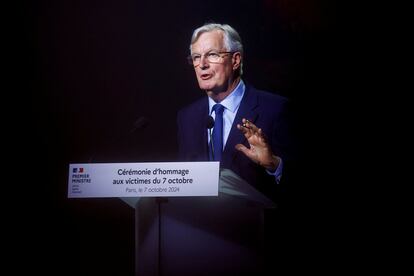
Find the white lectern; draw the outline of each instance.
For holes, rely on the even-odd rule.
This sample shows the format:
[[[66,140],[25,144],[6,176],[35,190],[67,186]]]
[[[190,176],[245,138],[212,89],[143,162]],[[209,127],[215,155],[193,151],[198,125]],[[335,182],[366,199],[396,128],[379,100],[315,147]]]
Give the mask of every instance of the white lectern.
[[[263,242],[264,208],[276,208],[275,204],[231,171],[227,170],[220,171],[219,197],[179,197],[157,198],[121,198],[135,209],[136,217],[136,275],[142,276],[195,275],[256,275],[263,272]]]

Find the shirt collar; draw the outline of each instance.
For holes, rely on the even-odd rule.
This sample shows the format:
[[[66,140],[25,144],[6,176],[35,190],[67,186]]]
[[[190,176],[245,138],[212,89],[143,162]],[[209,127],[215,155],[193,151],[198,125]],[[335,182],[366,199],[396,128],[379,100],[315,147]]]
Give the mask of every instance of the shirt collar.
[[[245,85],[242,79],[239,83],[235,88],[224,100],[219,103],[225,107],[225,108],[233,113],[235,113],[240,105],[242,99],[245,91]],[[212,107],[217,103],[209,97],[209,113],[210,115],[212,111]]]

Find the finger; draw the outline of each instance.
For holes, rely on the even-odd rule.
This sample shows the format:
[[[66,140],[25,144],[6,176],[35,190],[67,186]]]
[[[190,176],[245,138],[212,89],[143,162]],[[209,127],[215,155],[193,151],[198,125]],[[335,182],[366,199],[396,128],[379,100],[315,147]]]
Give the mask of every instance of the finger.
[[[248,120],[247,120],[244,118],[243,117],[241,127],[245,128],[247,131],[249,128],[247,124]]]
[[[247,120],[246,120],[245,124],[247,128],[248,128],[254,133],[258,132],[259,128],[254,124],[251,121]]]
[[[248,132],[248,129],[244,127],[242,126],[244,125],[237,124],[237,128],[244,134]]]
[[[246,129],[247,131],[248,134],[249,132],[249,137],[250,137],[255,134],[255,130],[252,126],[250,121],[247,119],[243,118],[242,121],[242,127]]]
[[[252,135],[252,134],[250,130],[250,129],[247,128],[242,125],[238,124],[237,123],[237,128],[243,133],[246,138],[250,138]]]
[[[265,141],[267,140],[267,136],[266,135],[262,130],[263,129],[259,128],[257,133],[259,137]]]
[[[238,144],[234,147],[239,151],[240,151],[246,155],[248,157],[250,157],[251,153],[250,154],[250,149],[249,149],[245,146],[242,144]]]

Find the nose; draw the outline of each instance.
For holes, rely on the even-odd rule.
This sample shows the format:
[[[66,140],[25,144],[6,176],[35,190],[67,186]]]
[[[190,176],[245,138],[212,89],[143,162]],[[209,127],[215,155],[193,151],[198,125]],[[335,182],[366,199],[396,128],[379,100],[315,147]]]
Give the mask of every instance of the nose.
[[[199,65],[200,69],[205,69],[209,67],[209,64],[207,58],[206,59],[205,55],[202,55],[200,58],[200,63]]]

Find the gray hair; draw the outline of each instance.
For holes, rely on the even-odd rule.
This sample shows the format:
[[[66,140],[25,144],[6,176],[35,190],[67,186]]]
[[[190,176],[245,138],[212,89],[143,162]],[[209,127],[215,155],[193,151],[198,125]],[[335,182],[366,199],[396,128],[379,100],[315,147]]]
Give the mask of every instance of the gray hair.
[[[191,46],[196,42],[202,33],[210,32],[215,30],[219,30],[223,32],[224,36],[224,45],[227,51],[234,52],[240,52],[241,56],[241,62],[239,72],[242,76],[243,56],[243,47],[240,36],[236,30],[227,24],[208,23],[194,30],[193,35],[192,33],[190,48],[190,52],[192,52]]]

